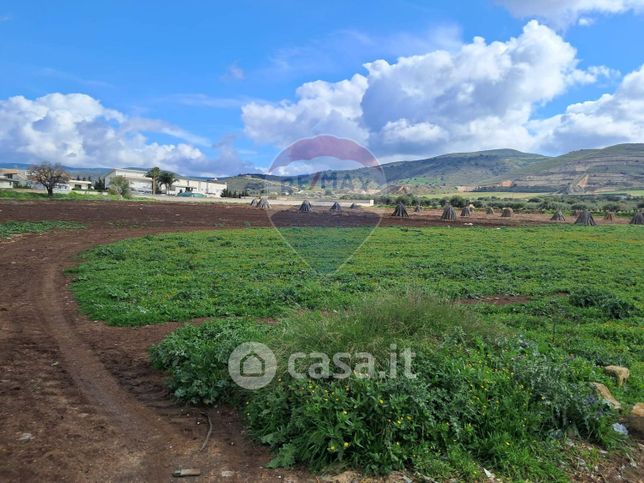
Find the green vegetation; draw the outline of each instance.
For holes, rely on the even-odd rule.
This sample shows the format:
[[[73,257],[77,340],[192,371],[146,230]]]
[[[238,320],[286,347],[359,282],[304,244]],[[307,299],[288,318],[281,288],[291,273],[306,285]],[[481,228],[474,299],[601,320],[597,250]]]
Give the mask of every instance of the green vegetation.
[[[461,307],[446,304],[418,291],[366,297],[346,312],[328,316],[317,313],[293,313],[276,326],[259,325],[247,320],[212,322],[197,328],[186,325],[151,350],[154,365],[171,373],[170,384],[177,395],[195,403],[233,401],[241,407],[252,435],[275,450],[275,457],[269,466],[303,464],[314,470],[350,467],[369,473],[384,473],[404,469],[434,478],[458,477],[467,480],[483,478],[482,467],[508,477],[548,480],[564,478],[564,433],[571,433],[611,448],[620,438],[610,427],[617,416],[593,394],[587,380],[597,377],[591,364],[582,358],[570,359],[564,351],[540,352],[536,345],[518,338],[496,323],[482,322]],[[257,391],[245,391],[234,385],[227,374],[227,356],[238,343],[249,340],[265,342],[277,355],[279,370],[273,384]],[[288,356],[295,352],[327,354],[369,352],[375,359],[372,375],[357,370],[358,360],[349,359],[356,371],[339,379],[336,365],[322,378],[295,379],[286,372]],[[404,360],[398,352],[407,349],[415,353],[411,366],[414,378],[406,377]],[[399,360],[391,361],[391,344],[395,345]],[[391,377],[393,367],[399,377]]]
[[[115,196],[126,198],[131,198],[131,187],[129,181],[123,176],[116,176],[112,178],[110,183],[109,194]]]
[[[459,229],[447,228],[378,228],[339,272],[326,276],[316,274],[283,240],[274,229],[248,229],[150,236],[98,247],[85,255],[83,263],[75,269],[74,289],[84,309],[93,317],[117,325],[134,325],[209,316],[239,316],[274,317],[283,314],[287,308],[335,309],[344,307],[359,294],[410,286],[424,287],[444,297],[474,299],[489,295],[526,295],[559,300],[558,292],[570,293],[582,286],[618,295],[639,309],[643,309],[642,264],[644,233],[638,226],[612,226],[593,227],[551,226],[491,230],[483,228]],[[300,228],[282,230],[286,237],[320,257],[310,263],[321,264],[331,248],[343,251],[336,240],[351,239],[354,229],[334,230]],[[564,299],[570,311],[587,310],[572,306]]]
[[[154,364],[170,373],[170,385],[179,398],[208,405],[224,399],[240,405],[253,435],[276,451],[273,466],[304,464],[312,469],[354,467],[375,474],[403,468],[428,476],[474,480],[485,467],[511,479],[562,480],[571,451],[564,439],[572,434],[611,448],[618,435],[609,427],[616,417],[591,394],[589,381],[604,382],[627,408],[644,397],[644,295],[644,233],[639,226],[607,225],[590,228],[567,225],[501,229],[465,228],[378,228],[336,272],[337,262],[356,247],[365,234],[361,229],[294,228],[282,230],[252,229],[149,236],[98,247],[86,253],[80,266],[70,271],[80,306],[92,317],[116,325],[136,325],[211,316],[217,319],[197,327],[185,325],[152,350]],[[240,341],[263,341],[276,352],[281,370],[289,351],[372,351],[380,370],[387,370],[389,344],[414,349],[416,380],[368,378],[293,380],[281,372],[271,385],[248,394],[229,381],[226,368],[228,354]],[[601,370],[607,364],[623,365],[631,369],[630,380],[621,388]],[[443,300],[486,302],[486,297],[504,295],[510,304],[450,304]],[[257,324],[266,318],[278,319],[278,325]],[[297,256],[285,239],[301,252]]]
[[[507,149],[490,150],[467,153],[453,153],[420,160],[394,162],[381,165],[381,169],[362,168],[343,171],[326,171],[322,174],[330,180],[335,177],[339,180],[345,177],[362,182],[369,181],[371,187],[385,188],[383,181],[390,187],[404,185],[418,194],[430,191],[435,193],[450,192],[463,185],[480,186],[502,192],[506,189],[494,189],[500,181],[513,180],[518,185],[508,189],[539,192],[555,192],[579,180],[580,175],[590,174],[588,190],[638,189],[644,185],[644,173],[641,166],[644,156],[644,144],[621,144],[601,149],[592,149],[576,151],[557,157],[550,157]],[[315,185],[313,175],[282,177],[259,174],[248,174],[227,179],[230,188],[238,191],[245,190],[254,193],[264,190],[271,192],[283,191],[283,184],[301,185],[304,189],[324,190],[319,184]],[[345,189],[340,184],[329,186],[333,192],[351,197],[355,196],[356,189]],[[596,175],[611,174],[611,185],[594,184],[603,177]]]
[[[74,222],[60,221],[51,221],[23,222],[12,221],[0,223],[0,239],[7,238],[17,234],[34,233],[40,233],[55,229],[80,229],[86,227],[82,224]]]
[[[122,201],[124,198],[119,195],[92,194],[73,191],[69,193],[54,193],[53,197],[48,197],[47,192],[41,192],[18,189],[4,189],[0,191],[0,200],[6,199],[26,201],[37,200],[43,200],[78,201]],[[152,198],[133,197],[126,200],[129,201],[135,201],[154,202]]]

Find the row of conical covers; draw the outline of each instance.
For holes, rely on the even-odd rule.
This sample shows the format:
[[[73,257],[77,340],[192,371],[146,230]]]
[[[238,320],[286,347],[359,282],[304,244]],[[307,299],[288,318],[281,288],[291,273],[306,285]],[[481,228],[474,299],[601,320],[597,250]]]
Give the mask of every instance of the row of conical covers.
[[[313,206],[308,200],[304,200],[300,206],[298,210],[301,213],[308,213],[313,211]],[[342,213],[342,208],[339,202],[335,201],[328,211],[335,213]],[[359,208],[358,204],[352,203],[349,209],[357,209]]]
[[[582,210],[576,214],[575,224],[595,227],[596,223],[590,210]],[[456,212],[451,204],[447,203],[444,208],[441,216],[441,220],[448,221],[455,221],[457,218]],[[405,218],[409,217],[406,207],[403,202],[399,202],[392,214],[393,217],[400,217]],[[267,198],[263,197],[259,199],[252,199],[250,206],[265,209],[270,208],[270,204]],[[629,223],[635,225],[644,225],[644,214],[641,210],[637,210]],[[314,210],[309,200],[304,200],[297,211],[304,213],[308,213]],[[565,221],[565,217],[560,209],[549,219],[552,221]],[[341,205],[336,200],[328,211],[335,213],[340,213],[342,209]],[[465,206],[461,211],[460,217],[469,217],[473,214],[470,206]],[[508,218],[513,216],[513,210],[510,208],[504,208],[500,217]],[[604,217],[605,220],[614,221],[614,213],[608,211]],[[486,207],[486,214],[491,215],[495,214],[493,207]],[[422,211],[421,205],[416,205],[414,212],[418,213]],[[356,210],[360,207],[354,203],[349,207]]]

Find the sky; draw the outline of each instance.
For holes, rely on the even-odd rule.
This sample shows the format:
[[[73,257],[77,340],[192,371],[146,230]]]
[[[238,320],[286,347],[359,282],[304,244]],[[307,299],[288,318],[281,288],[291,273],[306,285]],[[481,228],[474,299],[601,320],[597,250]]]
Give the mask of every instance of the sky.
[[[172,2],[0,0],[0,162],[55,162],[78,167],[160,167],[184,174],[219,176],[268,170],[277,153],[299,139],[324,134],[352,139],[371,150],[381,162],[426,158],[444,153],[504,148],[554,155],[580,149],[644,140],[644,0],[592,0],[350,1],[192,1]]]

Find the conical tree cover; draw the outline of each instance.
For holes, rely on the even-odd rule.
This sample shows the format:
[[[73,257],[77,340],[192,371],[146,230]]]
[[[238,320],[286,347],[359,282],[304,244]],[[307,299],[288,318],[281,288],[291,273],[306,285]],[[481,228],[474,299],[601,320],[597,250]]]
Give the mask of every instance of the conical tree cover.
[[[589,226],[595,226],[596,224],[592,215],[589,210],[584,210],[578,217],[575,222],[575,224]]]
[[[637,211],[633,217],[630,222],[630,224],[635,225],[644,225],[644,215],[641,211]]]
[[[258,202],[259,201],[255,198],[251,201],[250,206],[253,207],[257,206]]]
[[[456,213],[453,207],[449,204],[448,203],[445,207],[441,216],[441,220],[448,221],[455,221],[456,219]]]
[[[502,217],[512,217],[513,215],[513,210],[510,208],[504,208],[502,212],[501,218]]]
[[[260,198],[262,199],[258,202],[257,207],[261,209],[266,209],[270,208],[270,204],[267,198]]]
[[[352,203],[350,207],[350,209],[358,209],[361,207],[355,203]]]
[[[494,215],[495,213],[493,208],[491,207],[487,207],[486,210],[486,214],[489,215]]]
[[[398,217],[405,217],[405,218],[409,216],[406,209],[405,205],[401,202],[399,202],[391,216]]]
[[[470,217],[472,213],[472,212],[469,206],[467,206],[462,209],[460,217]]]
[[[561,211],[562,210],[557,210],[557,212],[552,216],[551,221],[565,221],[565,218]]]
[[[422,208],[420,204],[419,204],[415,206],[414,211],[415,213],[419,213],[422,212]]]
[[[310,202],[308,200],[304,200],[300,206],[299,208],[299,212],[302,212],[307,213],[312,211],[312,207]]]
[[[330,209],[330,211],[335,212],[341,212],[341,206],[337,201],[335,202],[334,202]]]

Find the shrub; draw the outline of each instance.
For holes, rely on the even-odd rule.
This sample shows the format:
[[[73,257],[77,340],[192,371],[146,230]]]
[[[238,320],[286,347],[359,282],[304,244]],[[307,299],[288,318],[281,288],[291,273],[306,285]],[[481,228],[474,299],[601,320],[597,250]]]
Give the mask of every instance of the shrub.
[[[558,439],[571,428],[583,437],[609,445],[615,440],[609,424],[614,420],[612,412],[594,397],[588,384],[589,366],[564,354],[545,356],[531,345],[492,323],[483,323],[464,308],[442,302],[426,294],[411,292],[370,296],[347,311],[330,316],[308,312],[295,313],[276,326],[257,326],[241,320],[205,324],[201,327],[185,326],[151,350],[156,366],[171,371],[170,383],[177,396],[198,403],[211,403],[224,399],[241,403],[251,434],[276,452],[271,466],[305,465],[312,470],[347,467],[378,474],[399,470],[471,480],[481,478],[481,467],[490,468],[514,479],[525,478],[544,480],[564,477],[553,461],[557,461]],[[261,341],[273,349],[278,361],[278,374],[270,385],[257,391],[245,391],[232,385],[227,374],[227,357],[238,342]],[[286,361],[293,352],[351,353],[366,352],[373,354],[375,372],[367,375],[355,370],[343,378],[332,377],[334,371],[321,378],[293,378],[286,372]],[[416,354],[411,368],[415,378],[404,377],[405,360],[391,358],[393,344],[398,352],[408,347]],[[400,377],[389,376],[394,366]]]
[[[570,302],[573,306],[582,307],[598,307],[609,317],[615,319],[623,319],[628,317],[633,314],[635,307],[628,302],[621,299],[610,293],[592,289],[582,288],[570,294]]]
[[[451,197],[449,201],[451,205],[455,207],[460,208],[464,207],[466,203],[466,201],[462,196],[456,195]]]
[[[128,199],[131,195],[131,188],[129,182],[125,177],[121,176],[116,176],[111,179],[109,189],[109,193],[113,195],[121,196]]]
[[[240,319],[206,323],[198,327],[186,325],[169,335],[158,344],[153,346],[150,351],[152,364],[157,368],[168,371],[170,375],[168,385],[176,397],[197,404],[212,404],[235,395],[235,387],[228,373],[228,358],[235,347],[243,342],[259,340],[268,327],[259,325],[252,321]]]

